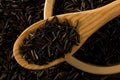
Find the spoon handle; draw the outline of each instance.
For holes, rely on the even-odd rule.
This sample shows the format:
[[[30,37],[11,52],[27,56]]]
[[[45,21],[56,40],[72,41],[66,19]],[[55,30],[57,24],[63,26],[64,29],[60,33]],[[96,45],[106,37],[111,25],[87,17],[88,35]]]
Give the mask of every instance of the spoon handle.
[[[54,6],[55,0],[45,0],[44,13],[44,19],[46,19],[52,16],[53,12],[53,8]]]
[[[83,34],[87,32],[87,34],[85,36],[88,34],[89,36],[88,37],[92,35],[90,34],[92,34],[100,28],[109,21],[116,17],[116,16],[120,15],[120,0],[117,0],[107,5],[92,11],[91,10],[92,15],[91,13],[91,19],[89,17],[89,20],[91,20],[88,24],[87,22],[88,22],[86,19],[86,24],[87,23],[85,26],[81,26],[83,27],[79,29],[81,29],[85,32],[81,33],[83,32],[80,33]],[[87,29],[82,29],[82,28],[86,28]],[[94,17],[96,18],[93,18]]]
[[[90,36],[100,28],[106,23],[114,18],[119,15],[120,15],[120,0],[116,0],[118,1],[115,1],[111,3],[110,3],[107,5],[96,9],[80,12],[72,13],[60,16],[59,18],[63,19],[64,17],[69,20],[71,24],[73,24],[77,21],[75,20],[79,20],[80,24],[79,23],[77,28],[79,29],[77,29],[80,35],[80,37],[81,37],[79,46],[77,46],[73,47],[72,52],[73,53],[69,53],[72,55],[81,47]]]
[[[90,11],[91,17],[88,19],[92,21],[89,21],[89,23],[86,22],[88,22],[87,19],[83,20],[80,21],[85,21],[82,23],[86,23],[85,25],[80,27],[80,34],[82,35],[81,38],[82,40],[82,38],[85,39],[81,41],[84,41],[80,43],[80,48],[88,38],[91,35],[95,32],[102,26],[109,21],[119,15],[120,15],[120,0],[117,0],[105,6],[92,11]],[[72,56],[75,52],[74,50],[72,54],[68,54],[65,56],[65,60],[71,65],[77,68],[78,69],[83,70],[83,71],[95,74],[110,74],[119,73],[120,71],[120,64],[118,65],[111,66],[107,67],[101,66],[97,66],[85,63],[81,61],[76,59],[76,58]],[[77,17],[79,16],[77,13]],[[96,15],[97,13],[97,17]],[[100,20],[97,20],[98,19]]]
[[[102,7],[95,10],[90,11],[90,13],[88,15],[88,19],[83,20],[82,19],[83,23],[81,22],[81,25],[83,24],[83,26],[81,26],[80,26],[79,30],[81,37],[81,41],[80,46],[82,46],[87,39],[95,32],[105,24],[114,18],[120,15],[120,0],[116,0],[118,1],[115,1],[107,5]],[[83,41],[82,39],[83,37]]]

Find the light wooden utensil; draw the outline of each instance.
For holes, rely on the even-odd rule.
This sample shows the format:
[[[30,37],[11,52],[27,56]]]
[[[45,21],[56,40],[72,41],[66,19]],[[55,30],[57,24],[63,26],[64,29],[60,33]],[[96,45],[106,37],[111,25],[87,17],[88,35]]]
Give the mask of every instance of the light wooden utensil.
[[[44,19],[46,19],[52,16],[53,12],[53,8],[54,6],[55,0],[45,0],[44,13]]]
[[[60,19],[58,20],[62,20],[67,19],[70,23],[72,26],[76,21],[77,20],[79,21],[78,30],[79,33],[81,38],[79,46],[74,46],[71,53],[66,54],[65,57],[66,58],[60,58],[53,61],[47,64],[43,65],[30,64],[26,61],[23,58],[23,54],[22,56],[20,52],[19,49],[23,42],[23,39],[29,34],[44,23],[45,23],[45,20],[42,20],[35,23],[22,32],[22,33],[17,39],[14,45],[13,50],[13,54],[17,62],[23,67],[29,69],[36,70],[43,69],[53,66],[62,62],[65,61],[69,62],[69,63],[79,69],[83,70],[87,72],[89,72],[89,68],[90,66],[79,61],[72,57],[72,56],[85,42],[90,36],[100,28],[106,23],[116,17],[120,15],[120,0],[117,0],[107,5],[100,8],[99,8],[92,10],[85,11],[73,13],[70,13],[56,16]],[[113,65],[114,70],[118,69],[118,71],[113,71],[114,73],[119,72],[120,72],[120,66],[116,65],[115,68]],[[113,72],[107,72],[107,74],[111,74]],[[51,17],[50,17],[49,20],[53,18]],[[82,63],[82,66],[80,66],[81,64]],[[83,69],[87,69],[88,70],[85,70]],[[83,68],[79,68],[80,67],[81,67]],[[85,68],[84,68],[83,67],[87,67]],[[78,63],[75,63],[76,62]],[[79,65],[76,65],[77,64]],[[99,75],[99,72],[98,73]]]

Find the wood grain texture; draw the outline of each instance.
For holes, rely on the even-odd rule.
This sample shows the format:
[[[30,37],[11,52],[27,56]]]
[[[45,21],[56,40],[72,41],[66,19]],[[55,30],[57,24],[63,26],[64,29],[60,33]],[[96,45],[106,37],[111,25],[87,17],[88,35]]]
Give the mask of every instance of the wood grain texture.
[[[66,61],[70,64],[79,69],[84,70],[86,69],[86,72],[89,72],[94,73],[90,70],[88,69],[91,69],[87,67],[88,65],[87,63],[87,66],[83,64],[82,64],[77,60],[75,58],[73,59],[72,55],[83,45],[88,38],[89,37],[95,32],[103,25],[112,19],[119,15],[120,15],[120,0],[116,0],[118,1],[115,1],[103,7],[97,9],[80,12],[72,13],[70,13],[56,16],[61,20],[68,19],[68,20],[72,26],[74,24],[77,19],[80,23],[78,26],[78,31],[81,37],[80,43],[79,46],[74,46],[71,53],[66,54],[65,58],[61,58],[57,59],[52,62],[48,63],[49,64],[43,65],[29,64],[28,62],[23,59],[23,54],[22,56],[19,50],[19,49],[23,42],[23,39],[27,37],[30,32],[34,30],[40,26],[40,25],[44,24],[45,20],[42,20],[35,23],[22,32],[22,33],[17,39],[14,45],[13,50],[13,54],[17,62],[23,67],[28,69],[37,70],[44,69],[58,64],[64,61]],[[49,20],[53,18],[51,17],[50,17]],[[112,72],[107,72],[108,74]],[[74,62],[71,61],[75,60],[74,61]],[[81,64],[82,66],[82,67],[80,66]],[[48,16],[49,17],[51,14]],[[94,67],[93,65],[92,67]],[[98,71],[97,73],[99,73]]]

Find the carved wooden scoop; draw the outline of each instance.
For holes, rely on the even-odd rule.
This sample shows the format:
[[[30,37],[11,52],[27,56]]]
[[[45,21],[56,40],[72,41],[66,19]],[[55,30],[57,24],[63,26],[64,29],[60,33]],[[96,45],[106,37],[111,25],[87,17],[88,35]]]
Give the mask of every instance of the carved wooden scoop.
[[[72,56],[85,42],[90,36],[100,28],[106,23],[112,19],[118,16],[119,14],[120,16],[120,0],[117,0],[107,5],[100,8],[99,8],[92,10],[85,11],[73,13],[71,13],[60,15],[56,16],[61,20],[67,19],[71,24],[71,25],[75,23],[77,19],[78,21],[79,19],[80,24],[78,26],[78,31],[80,35],[81,38],[79,46],[74,46],[71,52],[71,53],[66,54],[65,57],[66,58],[60,58],[53,61],[47,64],[43,65],[30,64],[25,60],[24,59],[22,54],[21,56],[20,50],[20,46],[22,45],[24,38],[26,38],[27,35],[30,34],[31,31],[33,31],[44,23],[45,23],[46,20],[42,20],[35,23],[22,32],[22,33],[17,39],[14,45],[13,50],[13,54],[17,62],[23,67],[28,69],[37,70],[44,69],[55,65],[64,61],[66,61],[70,63],[72,65],[82,70],[89,72],[91,71],[92,72],[89,68],[89,66],[91,70],[91,66],[86,65],[72,57]],[[113,66],[113,67],[115,71],[111,72],[109,72],[109,71],[104,74],[109,74],[113,73],[120,72],[120,65],[116,67]],[[97,72],[97,74],[101,74],[102,73]],[[92,70],[98,69],[96,68]],[[48,18],[50,19],[53,17]],[[118,71],[115,70],[117,69]]]

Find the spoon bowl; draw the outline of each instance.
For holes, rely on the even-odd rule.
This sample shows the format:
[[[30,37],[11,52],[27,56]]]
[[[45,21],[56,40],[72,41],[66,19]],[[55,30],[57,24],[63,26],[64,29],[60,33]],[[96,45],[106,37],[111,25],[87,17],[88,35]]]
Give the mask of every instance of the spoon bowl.
[[[78,32],[80,36],[81,37],[79,46],[74,46],[71,52],[72,53],[67,53],[65,56],[65,58],[59,58],[49,63],[44,65],[40,65],[32,64],[28,63],[23,57],[23,56],[20,52],[20,46],[22,45],[23,41],[28,35],[29,34],[33,31],[39,27],[43,24],[44,24],[46,20],[42,20],[35,23],[22,32],[18,38],[17,39],[14,45],[13,50],[13,54],[17,62],[23,67],[28,69],[37,70],[43,69],[53,66],[62,62],[66,60],[66,61],[68,60],[69,61],[71,56],[81,47],[90,36],[100,28],[106,23],[112,19],[118,16],[119,14],[120,16],[120,0],[117,0],[107,5],[100,8],[99,8],[92,10],[85,11],[72,13],[65,14],[61,15],[57,15],[58,19],[61,21],[65,19],[67,19],[70,24],[72,25],[77,21],[75,20],[79,21],[78,28],[77,27],[78,31]],[[50,18],[47,19],[50,20],[54,17],[50,17]]]

